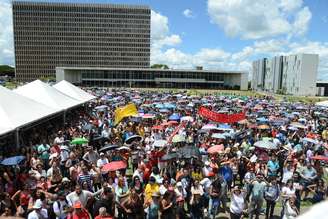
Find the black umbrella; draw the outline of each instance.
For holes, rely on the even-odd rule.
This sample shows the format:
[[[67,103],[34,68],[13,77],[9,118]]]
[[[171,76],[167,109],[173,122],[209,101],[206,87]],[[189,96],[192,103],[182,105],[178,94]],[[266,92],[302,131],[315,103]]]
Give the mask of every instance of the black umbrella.
[[[194,158],[198,158],[200,154],[199,149],[197,147],[193,146],[186,146],[181,148],[176,152],[178,153],[178,157],[180,158],[184,158],[188,159],[193,157]]]
[[[100,149],[99,152],[105,152],[111,150],[113,150],[120,147],[117,145],[106,145]]]
[[[134,142],[141,142],[142,141],[142,137],[138,135],[133,135],[129,137],[125,140],[126,145],[127,144],[132,144]]]
[[[162,157],[161,158],[162,161],[166,161],[171,160],[177,158],[177,153],[168,153],[170,154],[166,154]]]

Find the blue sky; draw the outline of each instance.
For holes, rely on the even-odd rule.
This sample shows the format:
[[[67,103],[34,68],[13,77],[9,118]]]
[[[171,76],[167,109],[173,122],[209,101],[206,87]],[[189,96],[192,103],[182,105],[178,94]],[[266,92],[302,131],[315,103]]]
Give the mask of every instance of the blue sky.
[[[206,69],[243,70],[251,72],[251,65],[252,61],[259,58],[298,53],[319,53],[320,60],[318,72],[318,79],[328,79],[328,0],[322,0],[117,0],[113,1],[105,0],[73,0],[69,2],[83,2],[141,4],[149,5],[152,10],[152,39],[151,62],[168,64],[171,68],[193,68],[199,64]],[[11,9],[9,0],[1,0],[0,5],[0,63],[14,65],[14,56],[12,38]],[[66,0],[55,0],[62,2]]]

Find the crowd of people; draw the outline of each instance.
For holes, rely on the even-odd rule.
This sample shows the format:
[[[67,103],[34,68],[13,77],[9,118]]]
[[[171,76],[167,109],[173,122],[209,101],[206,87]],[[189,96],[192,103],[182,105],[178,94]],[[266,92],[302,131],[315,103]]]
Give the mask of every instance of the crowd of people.
[[[56,129],[39,130],[34,129],[30,136],[30,141],[19,148],[15,155],[11,161],[16,159],[17,163],[7,163],[6,159],[9,155],[3,154],[0,169],[0,213],[2,217],[16,216],[31,219],[40,219],[53,218],[60,219],[119,218],[178,219],[191,218],[196,219],[223,216],[234,219],[245,218],[275,218],[290,219],[295,218],[300,214],[302,203],[313,204],[323,201],[327,194],[327,148],[328,132],[326,111],[313,105],[280,101],[267,96],[250,97],[226,95],[190,95],[186,92],[174,93],[169,92],[95,89],[89,91],[98,97],[76,113],[75,118],[69,118],[69,122]],[[214,122],[200,114],[198,110],[201,105],[212,111],[230,115],[240,111],[245,113],[244,119],[228,124]],[[132,103],[138,108],[138,114],[124,118],[116,125],[115,120],[115,109]]]

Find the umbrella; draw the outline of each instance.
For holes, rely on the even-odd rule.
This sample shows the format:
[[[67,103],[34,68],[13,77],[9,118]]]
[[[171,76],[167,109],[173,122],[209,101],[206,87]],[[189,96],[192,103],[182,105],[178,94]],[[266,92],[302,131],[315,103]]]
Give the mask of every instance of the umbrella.
[[[199,149],[197,147],[193,146],[186,146],[181,148],[177,151],[179,158],[183,158],[188,159],[193,157],[194,158],[198,158],[200,154]]]
[[[163,108],[164,109],[159,109],[159,112],[163,113],[167,113],[171,111],[169,109]]]
[[[106,105],[103,105],[95,107],[96,110],[102,110],[108,108],[108,106]]]
[[[164,147],[167,143],[167,141],[165,140],[156,140],[153,144],[154,147]]]
[[[162,158],[161,156],[161,161],[165,161],[170,160],[177,158],[177,153],[168,153],[170,154],[165,154]]]
[[[215,124],[206,124],[208,125],[204,125],[201,129],[206,130],[214,130],[215,129],[216,131],[217,127]]]
[[[270,150],[278,148],[276,146],[273,142],[265,140],[261,140],[263,141],[258,141],[254,143],[254,146],[259,148],[266,149]]]
[[[223,129],[232,129],[232,127],[230,125],[226,124],[220,124],[218,128]]]
[[[181,117],[181,121],[186,121],[193,122],[194,121],[193,117],[189,116],[183,116],[185,117]]]
[[[264,123],[270,121],[266,118],[262,117],[255,119],[259,122]]]
[[[177,106],[171,103],[164,103],[164,108],[171,109],[175,109],[176,107]]]
[[[72,140],[71,143],[72,144],[81,145],[87,143],[88,143],[88,139],[84,138],[76,138]]]
[[[131,144],[133,142],[140,142],[144,139],[140,136],[138,135],[131,135],[133,136],[129,136],[125,141],[126,144]]]
[[[114,171],[122,169],[124,169],[128,166],[127,165],[124,161],[113,161],[109,163],[108,163],[103,166],[101,170],[104,172]]]
[[[184,136],[180,135],[175,135],[172,140],[173,143],[185,142],[185,140]]]
[[[311,157],[312,160],[317,160],[324,161],[328,162],[328,157],[322,155],[319,155]]]
[[[152,130],[162,130],[165,128],[163,126],[159,125],[155,126],[154,127],[153,125]]]
[[[118,145],[108,145],[110,144],[106,145],[100,149],[99,148],[99,152],[105,152],[111,150],[113,150],[119,147]]]
[[[293,131],[297,131],[298,129],[298,128],[293,126],[289,126],[288,129]]]
[[[218,153],[224,151],[224,145],[220,144],[222,145],[217,145],[210,147],[207,151],[208,153],[213,154]]]
[[[25,159],[25,156],[13,156],[15,157],[10,157],[5,159],[0,163],[3,165],[9,166],[13,165],[17,165],[18,164]]]
[[[269,129],[271,128],[267,125],[263,124],[264,125],[260,125],[256,128],[261,129]]]
[[[314,143],[312,144],[316,144],[319,142],[317,140],[310,138],[303,138],[302,140],[305,142]]]
[[[212,138],[221,139],[225,139],[226,137],[226,136],[220,133],[216,133],[212,134],[211,138],[212,136]]]
[[[156,117],[154,114],[145,114],[141,117],[144,119],[152,119]]]
[[[120,151],[123,150],[130,150],[130,148],[126,146],[122,146],[116,149]]]
[[[167,119],[174,121],[180,120],[180,116],[177,114],[173,114]]]
[[[307,127],[302,124],[297,122],[293,122],[289,125],[291,126],[302,129],[305,129]]]
[[[161,109],[165,108],[164,104],[159,103],[155,105],[155,108]]]

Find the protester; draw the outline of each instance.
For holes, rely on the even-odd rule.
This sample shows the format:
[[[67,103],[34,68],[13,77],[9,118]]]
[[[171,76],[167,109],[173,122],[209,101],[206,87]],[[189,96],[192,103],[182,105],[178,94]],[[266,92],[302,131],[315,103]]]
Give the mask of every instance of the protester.
[[[150,218],[214,218],[229,213],[231,218],[257,217],[264,213],[266,218],[273,218],[278,213],[283,218],[294,218],[300,214],[304,201],[315,203],[324,201],[327,195],[328,171],[327,167],[328,143],[328,125],[326,117],[327,110],[309,104],[278,101],[268,96],[250,97],[224,94],[220,95],[191,95],[187,92],[141,91],[114,89],[86,88],[98,98],[85,104],[85,106],[67,111],[65,124],[58,118],[52,119],[23,132],[21,138],[21,148],[4,147],[0,154],[1,162],[10,157],[21,155],[25,158],[15,165],[0,165],[0,215],[5,216],[20,216],[26,218]],[[282,207],[276,203],[282,201]]]

